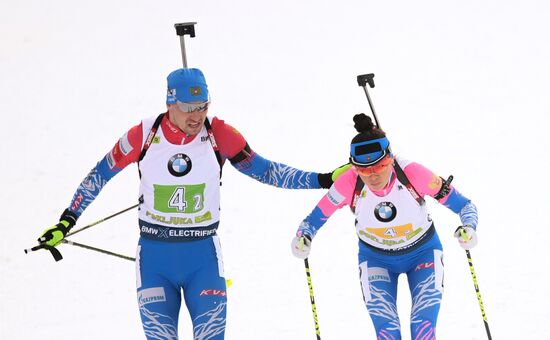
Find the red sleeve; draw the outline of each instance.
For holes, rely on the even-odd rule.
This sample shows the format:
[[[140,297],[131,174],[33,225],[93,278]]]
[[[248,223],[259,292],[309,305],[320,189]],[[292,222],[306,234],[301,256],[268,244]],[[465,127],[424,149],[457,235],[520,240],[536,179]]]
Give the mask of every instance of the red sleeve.
[[[230,125],[221,120],[216,117],[214,117],[211,123],[213,134],[220,151],[221,156],[225,159],[229,159],[233,157],[243,150],[247,143],[243,136],[241,135],[239,131]]]
[[[110,164],[111,168],[115,168],[122,169],[131,163],[138,161],[141,150],[143,136],[142,135],[142,122],[129,130],[120,138],[111,150],[108,156],[113,164]]]

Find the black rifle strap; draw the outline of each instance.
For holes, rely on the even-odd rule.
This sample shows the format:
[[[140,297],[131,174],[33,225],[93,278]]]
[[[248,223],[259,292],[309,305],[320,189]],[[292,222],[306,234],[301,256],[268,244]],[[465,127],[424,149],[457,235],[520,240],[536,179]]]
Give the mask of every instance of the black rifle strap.
[[[355,210],[357,202],[361,194],[363,188],[365,184],[364,183],[360,177],[361,176],[357,175],[357,178],[353,196],[352,199],[352,201],[350,205],[350,208],[353,213],[355,213]]]
[[[423,197],[419,195],[417,191],[411,183],[400,166],[396,160],[394,163],[394,169],[396,173],[398,179],[402,184],[406,186],[407,189],[413,197],[418,203],[420,205],[426,204],[425,203],[425,201]]]
[[[154,136],[155,136],[158,129],[162,120],[162,119],[166,113],[161,113],[156,119],[148,135],[144,145],[141,152],[138,160],[138,164],[144,157],[148,149],[153,141]]]
[[[163,118],[166,113],[161,113],[156,119],[148,135],[139,157],[138,162],[138,172],[139,170],[139,163],[144,157],[146,153],[151,145],[160,125]],[[220,179],[222,174],[222,166],[223,164],[220,152],[219,153],[219,148],[215,140],[212,128],[208,118],[206,118],[204,124],[208,134],[210,142],[213,148],[218,162],[220,167]],[[140,175],[141,178],[141,172]]]
[[[396,173],[397,179],[404,185],[405,185],[410,194],[415,198],[419,205],[425,204],[424,198],[420,196],[414,187],[409,180],[400,166],[396,161],[394,164],[394,169]],[[355,188],[354,193],[350,207],[353,213],[355,213],[356,204],[361,194],[361,192],[365,184],[361,179],[358,174]]]
[[[166,113],[161,113],[156,119],[148,135],[144,145],[141,152],[137,163],[139,176],[141,179],[141,172],[139,167],[139,163],[144,157],[147,151],[152,143],[158,129],[163,118]]]
[[[214,150],[218,163],[220,167],[220,180],[222,176],[223,161],[220,153],[219,148],[216,142],[212,128],[208,118],[206,118],[204,124],[208,134],[210,142]]]

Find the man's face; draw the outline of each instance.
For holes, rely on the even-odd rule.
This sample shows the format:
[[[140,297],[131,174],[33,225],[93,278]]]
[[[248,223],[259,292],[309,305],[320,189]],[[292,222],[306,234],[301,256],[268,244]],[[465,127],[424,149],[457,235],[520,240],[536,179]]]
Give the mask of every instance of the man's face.
[[[189,135],[195,135],[199,133],[203,126],[208,112],[208,102],[194,102],[190,103],[168,104],[168,110],[170,113],[170,121],[186,134]]]

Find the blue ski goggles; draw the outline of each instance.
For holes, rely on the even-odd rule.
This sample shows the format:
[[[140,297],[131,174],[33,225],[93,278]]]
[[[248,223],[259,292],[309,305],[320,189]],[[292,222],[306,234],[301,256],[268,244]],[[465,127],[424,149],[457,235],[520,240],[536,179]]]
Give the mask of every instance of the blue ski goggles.
[[[364,167],[373,165],[383,159],[386,155],[390,154],[389,145],[389,140],[385,137],[381,138],[351,144],[350,149],[350,162],[357,166]]]

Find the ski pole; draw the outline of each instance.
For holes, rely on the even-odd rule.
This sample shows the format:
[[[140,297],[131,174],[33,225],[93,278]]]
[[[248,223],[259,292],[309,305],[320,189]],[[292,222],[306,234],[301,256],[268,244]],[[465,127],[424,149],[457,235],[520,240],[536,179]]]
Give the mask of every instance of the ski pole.
[[[99,220],[81,228],[68,233],[65,237],[71,236],[87,229],[106,221],[107,220],[112,218],[121,214],[137,207],[142,203],[142,199],[140,196],[140,201],[139,203],[122,210],[118,212],[103,218]]]
[[[316,310],[316,306],[314,296],[312,282],[310,273],[310,269],[309,265],[308,258],[305,258],[304,261],[309,291],[312,308],[313,318],[314,318],[315,330],[317,338],[319,340],[321,339],[320,335],[320,331],[317,314]]]
[[[79,247],[109,255],[125,259],[132,261],[135,261],[135,258],[130,257],[112,252],[107,250],[102,249],[75,242],[65,239],[61,239],[61,243],[67,244]],[[36,251],[40,249],[44,249],[49,250],[53,257],[54,257],[55,261],[59,261],[63,258],[60,252],[56,247],[52,246],[43,243],[29,249],[24,249],[25,253],[28,253],[32,251]]]
[[[104,254],[120,258],[134,262],[135,262],[136,259],[132,257],[123,255],[99,248],[90,246],[76,242],[71,241],[66,239],[64,239],[60,242],[67,244],[98,252]],[[227,288],[231,287],[233,283],[232,279],[228,278],[225,279]]]
[[[73,235],[87,229],[99,224],[109,219],[119,215],[132,209],[138,206],[143,202],[143,198],[141,196],[139,199],[139,203],[108,216],[101,219],[93,223],[81,228],[69,233],[65,237]],[[55,260],[55,261],[59,261],[63,258],[59,250],[53,246],[46,245],[44,242],[34,247],[28,249],[24,249],[25,254],[42,249],[46,249],[51,253]],[[67,242],[63,242],[63,239],[62,243],[72,244]],[[86,246],[90,249],[94,247]]]
[[[80,243],[68,240],[69,239],[64,239],[60,242],[67,244],[78,247],[98,252],[104,254],[124,259],[130,261],[135,262],[135,258],[127,256],[106,250],[100,248],[94,247]],[[35,250],[41,249],[45,249],[49,248],[53,249],[59,253],[59,251],[54,247],[50,246],[46,246],[44,243],[33,248],[38,248]],[[233,283],[231,279],[227,277],[226,282],[227,288],[231,287]],[[24,251],[27,252],[32,250],[30,249]],[[57,262],[62,258],[56,259]],[[54,254],[54,259],[56,256]],[[53,251],[52,254],[53,256]]]
[[[194,26],[197,22],[189,22],[187,23],[177,23],[174,25],[176,30],[176,32],[180,39],[181,50],[183,66],[185,68],[187,68],[187,60],[185,47],[185,43],[184,39],[185,35],[190,35],[191,39],[195,37],[195,33]]]
[[[67,239],[63,239],[61,242],[65,244],[67,244],[98,252],[104,254],[113,256],[117,257],[131,261],[135,261],[135,258],[123,255],[106,250],[94,247],[79,243],[71,241]]]
[[[357,76],[357,84],[363,88],[369,104],[370,109],[373,115],[377,127],[381,129],[380,123],[379,123],[376,112],[372,103],[371,97],[370,96],[366,85],[368,84],[371,88],[375,88],[374,79],[374,75],[375,74],[371,73],[370,74],[366,74]]]
[[[486,332],[489,340],[493,340],[492,339],[489,327],[482,300],[475,272],[471,255],[469,250],[465,250],[467,257],[471,275],[473,280],[474,286],[476,293],[479,305],[484,323]],[[467,234],[464,228],[460,227],[460,233],[464,240],[467,240],[468,238]]]

